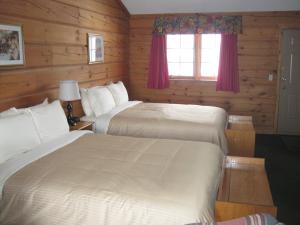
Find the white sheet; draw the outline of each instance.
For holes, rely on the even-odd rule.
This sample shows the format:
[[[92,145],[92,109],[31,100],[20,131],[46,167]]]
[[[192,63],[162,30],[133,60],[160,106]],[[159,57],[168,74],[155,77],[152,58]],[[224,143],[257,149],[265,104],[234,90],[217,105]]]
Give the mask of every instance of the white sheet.
[[[4,191],[3,206],[0,210],[0,224],[52,225],[57,224],[72,225],[77,224],[96,225],[114,225],[118,224],[131,225],[182,225],[197,222],[212,222],[214,218],[214,211],[215,199],[224,155],[218,146],[209,143],[180,141],[176,140],[123,137],[98,134],[94,135],[85,135],[74,142],[29,165],[11,177],[6,183]]]
[[[84,131],[74,131],[64,135],[49,142],[41,144],[33,149],[24,153],[18,155],[13,158],[12,158],[1,164],[0,165],[0,201],[2,197],[2,193],[4,185],[7,179],[19,170],[21,169],[32,162],[41,158],[62,147],[74,141],[85,134],[89,133],[93,133],[90,131],[82,130]]]
[[[117,106],[109,112],[100,116],[96,117],[92,116],[85,116],[80,119],[83,121],[94,122],[93,129],[95,132],[105,134],[107,133],[111,119],[117,114],[122,111],[123,111],[128,108],[132,107],[142,102],[140,101],[129,101],[121,105]]]

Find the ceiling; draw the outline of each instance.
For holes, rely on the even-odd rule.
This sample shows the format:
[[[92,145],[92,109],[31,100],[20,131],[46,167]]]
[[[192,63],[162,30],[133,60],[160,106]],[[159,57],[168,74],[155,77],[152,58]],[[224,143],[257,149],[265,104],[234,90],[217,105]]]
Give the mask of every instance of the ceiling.
[[[149,14],[172,13],[189,13],[196,12],[200,13],[217,12],[227,12],[268,11],[283,11],[300,10],[300,0],[121,0],[130,13],[131,14]]]

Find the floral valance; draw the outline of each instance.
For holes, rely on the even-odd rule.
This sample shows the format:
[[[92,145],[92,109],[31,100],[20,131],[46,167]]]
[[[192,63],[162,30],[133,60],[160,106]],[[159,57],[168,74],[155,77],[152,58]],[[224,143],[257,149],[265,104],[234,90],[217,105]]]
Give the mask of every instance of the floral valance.
[[[242,32],[242,16],[221,16],[201,15],[197,15],[181,16],[163,16],[155,18],[153,33],[162,34],[180,34],[213,33],[237,34]]]

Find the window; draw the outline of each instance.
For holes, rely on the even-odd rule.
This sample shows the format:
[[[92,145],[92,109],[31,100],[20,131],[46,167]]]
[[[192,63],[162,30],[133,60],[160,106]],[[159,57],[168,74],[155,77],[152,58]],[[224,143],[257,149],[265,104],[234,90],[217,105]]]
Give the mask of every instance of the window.
[[[194,47],[195,43],[194,39],[194,35],[167,35],[167,54],[168,62],[169,74],[173,76],[180,76],[189,77],[194,75]]]
[[[169,73],[171,77],[178,78],[191,78],[207,80],[216,80],[218,72],[220,51],[221,35],[219,34],[195,34],[197,35],[189,34],[178,34],[174,35],[167,35],[167,53]]]

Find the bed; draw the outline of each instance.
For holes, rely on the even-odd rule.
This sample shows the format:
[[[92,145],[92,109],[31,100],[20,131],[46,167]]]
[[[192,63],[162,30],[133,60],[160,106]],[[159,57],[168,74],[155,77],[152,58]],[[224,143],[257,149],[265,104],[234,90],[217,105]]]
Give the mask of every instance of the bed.
[[[218,145],[226,155],[228,151],[225,133],[228,117],[226,111],[217,107],[196,105],[178,104],[150,103],[146,103],[138,101],[129,101],[115,107],[110,111],[97,117],[93,116],[86,116],[82,118],[85,121],[94,121],[94,131],[98,133],[105,133],[113,135],[131,136],[138,137],[163,138],[185,140],[200,141],[212,143]]]
[[[226,155],[228,151],[225,130],[227,126],[228,116],[225,110],[218,107],[197,105],[179,104],[151,103],[146,103],[139,101],[129,101],[128,94],[123,82],[119,81],[105,86],[97,86],[90,88],[80,88],[82,106],[85,116],[81,119],[84,121],[94,122],[94,132],[114,135],[152,138],[156,138],[198,141],[213,143],[219,146]]]
[[[180,225],[201,222],[212,222],[214,218],[214,208],[216,196],[221,174],[224,155],[218,146],[210,143],[174,140],[142,138],[96,134],[92,134],[87,131],[73,131],[50,141],[43,143],[32,149],[0,164],[0,188],[3,188],[0,205],[0,224],[35,224],[52,225],[56,224],[71,225],[77,224],[84,225],[109,224],[136,225]]]

